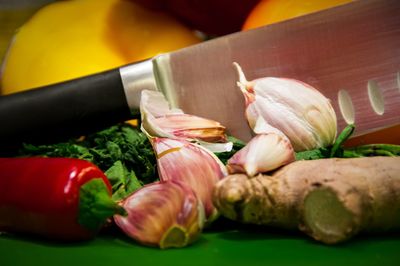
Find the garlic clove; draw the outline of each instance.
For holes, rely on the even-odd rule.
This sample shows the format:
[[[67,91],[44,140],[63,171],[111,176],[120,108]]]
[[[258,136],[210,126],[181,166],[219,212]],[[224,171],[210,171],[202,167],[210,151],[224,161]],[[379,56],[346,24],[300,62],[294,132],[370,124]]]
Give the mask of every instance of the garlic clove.
[[[172,109],[162,93],[158,91],[144,90],[143,90],[141,94],[140,107],[141,114],[150,114],[155,117],[159,117],[168,114],[183,114],[184,112],[180,109],[174,108],[176,109]]]
[[[156,154],[158,169],[160,180],[172,180],[186,184],[194,191],[201,201],[205,209],[206,218],[209,223],[215,219],[218,214],[216,209],[212,203],[212,191],[215,184],[228,174],[226,168],[222,163],[215,155],[206,149],[200,146],[184,140],[179,139],[157,138],[152,138],[151,140]]]
[[[254,126],[253,129],[254,133],[259,134],[263,134],[274,133],[286,137],[286,136],[283,132],[267,123],[262,116],[258,116]]]
[[[146,133],[151,136],[173,138],[184,138],[190,140],[200,140],[206,142],[226,142],[227,138],[225,132],[226,128],[218,122],[192,115],[185,114],[179,109],[170,109],[168,103],[161,92],[150,91],[144,90],[141,95],[141,99],[140,108],[142,116],[142,130]]]
[[[255,128],[259,117],[262,117],[270,127],[275,128],[284,133],[291,141],[295,151],[307,150],[329,146],[335,141],[337,130],[337,126],[336,115],[330,101],[317,90],[311,86],[303,82],[294,79],[267,77],[256,79],[252,81],[247,81],[239,65],[235,63],[239,78],[238,85],[243,93],[246,100],[246,117],[251,128]]]
[[[128,216],[115,216],[114,219],[119,228],[136,241],[141,244],[149,246],[156,246],[162,248],[183,247],[195,241],[201,232],[204,225],[204,209],[201,203],[191,189],[183,184],[172,181],[157,182],[147,185],[136,191],[120,203],[128,213]]]
[[[246,146],[233,155],[228,161],[227,166],[229,174],[240,173],[245,173],[251,177],[261,173],[267,172],[278,168],[295,160],[295,154],[291,144],[288,138],[281,134],[270,133],[266,134],[261,134],[257,135],[248,142]]]
[[[177,137],[181,137],[187,139],[197,139],[208,142],[226,142],[225,128],[219,123],[215,121],[203,118],[196,116],[185,114],[176,114],[172,115],[166,115],[155,118],[154,122],[165,132],[170,135]]]

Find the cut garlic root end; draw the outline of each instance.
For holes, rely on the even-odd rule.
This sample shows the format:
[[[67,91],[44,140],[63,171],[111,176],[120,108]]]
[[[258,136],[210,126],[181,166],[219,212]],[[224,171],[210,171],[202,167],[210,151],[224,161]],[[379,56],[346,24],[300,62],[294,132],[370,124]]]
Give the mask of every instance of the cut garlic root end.
[[[166,231],[161,240],[159,245],[161,249],[172,248],[178,248],[186,246],[188,244],[189,238],[188,234],[186,230],[186,229],[181,226],[177,225],[173,225]]]
[[[128,213],[128,216],[122,216],[118,215],[114,216],[114,220],[117,226],[130,237],[143,245],[159,247],[164,249],[174,247],[182,247],[188,245],[197,239],[203,228],[204,224],[204,210],[199,198],[190,187],[180,182],[169,181],[150,183],[141,188],[123,200],[121,204]]]

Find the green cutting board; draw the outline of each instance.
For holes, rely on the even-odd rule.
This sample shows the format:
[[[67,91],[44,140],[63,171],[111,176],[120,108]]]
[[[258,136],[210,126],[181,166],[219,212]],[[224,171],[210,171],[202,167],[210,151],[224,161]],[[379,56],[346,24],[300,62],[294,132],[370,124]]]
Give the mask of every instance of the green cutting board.
[[[387,266],[400,265],[400,237],[399,233],[381,236],[359,236],[344,244],[335,246],[327,246],[316,242],[301,233],[283,231],[269,228],[253,226],[244,226],[222,223],[207,230],[203,233],[199,240],[190,246],[180,249],[162,250],[141,246],[126,237],[118,231],[105,232],[99,235],[95,240],[81,243],[67,244],[40,240],[33,238],[24,238],[7,235],[0,235],[0,266],[19,265],[52,265],[57,266],[98,265],[116,266],[157,265],[186,266],[199,265],[203,266],[222,265],[237,266],[266,265],[321,265],[325,266],[336,265],[366,266],[371,265]]]

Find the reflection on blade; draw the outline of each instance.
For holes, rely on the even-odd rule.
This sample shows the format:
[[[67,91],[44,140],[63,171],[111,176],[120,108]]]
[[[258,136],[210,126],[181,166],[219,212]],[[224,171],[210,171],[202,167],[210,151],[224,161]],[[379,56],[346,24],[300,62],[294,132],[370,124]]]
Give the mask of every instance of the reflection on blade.
[[[244,98],[236,85],[237,77],[231,63],[237,61],[245,69],[249,80],[268,76],[273,77],[286,77],[301,80],[315,87],[331,100],[338,117],[339,131],[347,124],[340,111],[338,100],[340,90],[346,90],[350,97],[354,110],[354,121],[357,127],[356,135],[395,125],[400,123],[400,92],[398,85],[400,62],[400,0],[363,0],[287,21],[244,32],[238,33],[206,42],[199,45],[183,49],[169,55],[161,55],[154,61],[158,70],[163,69],[158,74],[161,88],[170,100],[185,112],[216,120],[226,126],[231,134],[245,140],[250,139],[251,133],[244,115]],[[372,80],[378,89],[381,107],[377,113],[371,105],[368,87]]]

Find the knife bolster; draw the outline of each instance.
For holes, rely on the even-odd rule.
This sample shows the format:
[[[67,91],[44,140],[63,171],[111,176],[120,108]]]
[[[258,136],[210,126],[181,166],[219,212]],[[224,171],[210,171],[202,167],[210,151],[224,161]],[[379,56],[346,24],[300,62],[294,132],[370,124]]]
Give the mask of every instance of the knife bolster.
[[[124,90],[128,105],[132,113],[139,114],[141,93],[144,90],[157,90],[155,78],[153,72],[153,64],[151,59],[147,60],[125,66],[120,68],[120,74]]]

